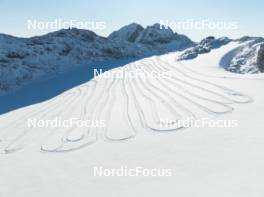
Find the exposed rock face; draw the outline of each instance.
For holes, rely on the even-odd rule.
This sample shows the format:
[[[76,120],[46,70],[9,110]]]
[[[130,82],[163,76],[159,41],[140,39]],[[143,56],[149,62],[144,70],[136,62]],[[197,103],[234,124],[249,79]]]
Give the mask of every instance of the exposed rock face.
[[[242,42],[240,39],[239,41],[244,44],[236,49],[235,48],[234,54],[231,59],[229,63],[227,63],[224,67],[227,71],[244,74],[253,74],[257,73],[264,72],[264,40],[263,38],[251,37],[247,37],[247,39],[244,39],[246,37],[244,37]]]
[[[223,57],[220,63],[221,67],[228,71],[243,74],[253,74],[257,73],[264,72],[264,38],[260,37],[253,37],[245,36],[239,39],[232,40],[226,37],[216,39],[211,36],[204,39],[199,43],[195,46],[185,50],[179,57],[177,61],[185,60],[194,59],[200,54],[207,53],[214,49],[218,48],[229,43],[230,41],[234,41],[239,43],[242,45],[237,48],[231,51]]]
[[[264,43],[263,43],[261,44],[260,44],[257,56],[257,63],[258,69],[261,71],[259,72],[264,72]]]
[[[186,60],[195,58],[200,54],[208,53],[209,52],[213,49],[219,48],[220,47],[230,42],[232,40],[226,37],[221,38],[217,39],[211,36],[204,39],[199,43],[195,46],[186,50],[178,59],[179,60]]]
[[[234,41],[237,41],[241,43],[246,42],[250,42],[251,44],[263,42],[264,40],[264,38],[260,37],[254,37],[248,36],[244,36]]]

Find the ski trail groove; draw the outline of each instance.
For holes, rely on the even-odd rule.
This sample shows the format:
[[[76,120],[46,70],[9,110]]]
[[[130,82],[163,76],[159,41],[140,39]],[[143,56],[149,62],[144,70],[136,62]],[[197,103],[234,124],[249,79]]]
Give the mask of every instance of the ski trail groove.
[[[233,104],[244,104],[254,102],[253,98],[237,91],[202,78],[205,76],[186,67],[180,63],[174,65],[165,60],[160,57],[150,57],[113,70],[127,74],[134,71],[140,71],[143,75],[149,74],[153,71],[160,72],[169,72],[165,78],[151,78],[143,77],[133,78],[125,77],[121,79],[115,77],[110,79],[106,78],[97,77],[86,83],[63,93],[62,94],[47,101],[36,105],[31,108],[14,111],[7,117],[13,117],[14,121],[1,125],[0,131],[0,153],[6,154],[10,153],[14,153],[24,148],[27,144],[31,143],[30,138],[35,139],[38,137],[33,128],[26,127],[25,121],[32,117],[40,119],[51,118],[58,116],[70,118],[74,115],[83,120],[105,120],[105,128],[92,127],[86,128],[57,128],[48,130],[42,129],[39,130],[41,140],[40,151],[54,153],[67,152],[81,149],[95,143],[99,140],[110,142],[119,142],[135,138],[139,134],[138,128],[148,131],[163,132],[168,132],[180,130],[190,126],[186,126],[178,125],[177,122],[187,118],[191,120],[199,119],[200,111],[210,116],[216,116],[230,113],[235,110]],[[120,128],[110,127],[116,112],[115,109],[119,110],[119,118],[123,123],[125,128]],[[164,127],[161,123],[161,118],[171,117],[176,123],[171,123]],[[121,136],[115,137],[110,136],[111,133],[117,132],[116,129],[122,129]]]

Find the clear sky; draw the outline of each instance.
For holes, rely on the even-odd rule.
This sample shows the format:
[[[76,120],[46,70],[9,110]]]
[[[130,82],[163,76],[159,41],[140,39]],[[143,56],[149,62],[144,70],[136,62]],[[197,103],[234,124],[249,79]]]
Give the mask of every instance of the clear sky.
[[[0,33],[3,33],[26,37],[34,35],[40,35],[53,30],[28,30],[27,25],[28,19],[42,21],[51,21],[55,19],[61,19],[65,21],[69,20],[92,21],[104,21],[106,25],[106,29],[94,31],[100,35],[105,36],[124,25],[134,22],[138,23],[144,26],[150,25],[161,20],[178,21],[185,21],[188,19],[192,19],[196,21],[207,20],[213,21],[238,22],[238,29],[233,30],[227,29],[218,30],[202,29],[180,29],[176,30],[178,33],[185,34],[194,40],[199,40],[206,36],[212,35],[217,36],[228,36],[234,38],[245,35],[260,36],[264,36],[264,0],[252,0],[248,1],[238,0],[223,0],[219,1],[213,0],[147,0],[58,0],[0,0]]]

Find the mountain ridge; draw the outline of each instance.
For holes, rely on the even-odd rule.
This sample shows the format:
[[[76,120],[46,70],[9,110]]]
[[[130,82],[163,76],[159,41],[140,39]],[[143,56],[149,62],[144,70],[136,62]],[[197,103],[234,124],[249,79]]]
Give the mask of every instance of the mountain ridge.
[[[118,40],[100,36],[90,30],[86,30],[73,28],[71,29],[63,29],[40,36],[36,36],[28,38],[20,38],[3,34],[0,34],[0,93],[18,87],[26,81],[30,81],[49,74],[56,74],[78,66],[90,64],[96,62],[115,60],[147,57],[153,55],[163,54],[168,52],[181,50],[194,45],[194,42],[187,38],[175,40],[173,37],[165,43],[160,43],[157,39],[154,43],[134,42],[130,42],[123,40]],[[161,30],[155,34],[156,38],[163,37],[167,30]],[[149,31],[152,27],[153,26],[148,26]],[[153,27],[156,31],[158,27]],[[147,39],[146,35],[143,39]],[[183,40],[184,44],[181,43]]]
[[[220,38],[208,37],[197,43],[194,42],[186,36],[174,32],[169,28],[165,28],[156,23],[145,28],[136,23],[132,23],[121,28],[113,32],[107,37],[100,36],[93,32],[93,31],[73,28],[69,29],[63,29],[40,36],[36,36],[28,38],[20,38],[13,36],[0,33],[0,95],[17,88],[26,82],[29,82],[44,76],[52,74],[58,74],[73,68],[97,62],[136,58],[138,59],[151,56],[164,54],[169,52],[182,51],[178,61],[186,60],[195,58],[201,54],[208,53],[212,50],[220,47],[232,41],[237,41],[259,45],[258,44],[263,42],[263,38],[255,37],[243,37],[237,40],[233,40],[226,37]],[[235,60],[230,61],[230,65],[223,66],[228,71],[242,73],[255,73],[264,71],[263,54],[261,49],[260,53],[258,47],[253,47],[251,53],[256,55],[237,55]],[[237,61],[241,57],[251,59],[248,61]]]

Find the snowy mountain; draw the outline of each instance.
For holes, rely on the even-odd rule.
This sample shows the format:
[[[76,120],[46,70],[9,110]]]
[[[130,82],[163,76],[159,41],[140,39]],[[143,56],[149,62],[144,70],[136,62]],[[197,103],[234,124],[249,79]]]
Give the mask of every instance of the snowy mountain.
[[[147,26],[145,29],[141,26],[139,24],[133,23],[132,24],[125,26],[109,35],[109,37],[108,38],[120,41],[136,43],[138,43],[151,47],[149,48],[155,47],[160,48],[164,51],[175,51],[182,50],[195,45],[196,44],[192,41],[186,36],[175,33],[170,28],[166,28],[157,23],[151,26]]]
[[[1,77],[0,90],[8,90],[13,86],[17,86],[26,81],[34,79],[47,74],[53,74],[65,71],[71,67],[75,67],[97,61],[102,61],[114,59],[121,59],[147,56],[153,53],[159,53],[160,51],[154,49],[151,51],[143,47],[128,43],[126,45],[101,37],[90,31],[75,29],[65,29],[39,37],[35,37],[27,39],[21,38],[17,38],[5,35],[0,35],[0,61]]]
[[[81,65],[85,65],[96,62],[100,62],[110,60],[114,60],[134,58],[140,58],[156,54],[162,54],[172,50],[175,51],[189,47],[192,42],[186,36],[176,36],[178,39],[167,40],[165,45],[159,45],[159,42],[165,42],[166,34],[165,37],[160,36],[161,40],[157,37],[153,38],[150,30],[153,28],[149,27],[144,30],[140,25],[134,24],[120,28],[122,29],[113,33],[107,38],[99,36],[92,31],[77,29],[63,29],[46,35],[29,38],[18,38],[1,34],[0,39],[0,94],[17,87],[26,82],[50,74],[56,74],[67,71],[70,68],[77,67]],[[157,32],[157,24],[154,27]],[[158,32],[162,35],[163,31]],[[172,37],[176,34],[171,33]],[[170,47],[167,46],[169,43]]]
[[[243,74],[252,74],[259,73],[264,71],[264,38],[258,37],[243,37],[236,40],[232,40],[226,37],[215,39],[217,38],[211,37],[207,37],[195,46],[187,49],[178,57],[178,61],[194,59],[201,54],[208,53],[212,50],[223,46],[231,42],[238,42],[242,44],[235,48],[229,53],[224,56],[221,66],[228,71]]]
[[[115,31],[108,36],[109,39],[118,41],[135,42],[136,39],[139,35],[144,29],[141,25],[135,23],[131,23],[133,24],[127,25],[116,31]]]
[[[239,38],[239,42],[243,43],[243,45],[233,50],[232,53],[233,54],[229,60],[229,62],[223,67],[228,71],[244,74],[248,73],[253,74],[257,73],[264,72],[264,39],[262,38],[255,38],[245,37],[240,39]]]
[[[107,38],[96,35],[93,31],[77,29],[64,29],[41,36],[26,38],[19,38],[7,35],[0,34],[0,95],[16,89],[24,84],[48,75],[57,75],[70,69],[97,62],[102,62],[112,60],[118,60],[136,58],[137,59],[153,55],[159,55],[174,51],[183,51],[178,58],[179,61],[193,59],[200,55],[223,46],[231,42],[240,42],[246,44],[236,49],[236,54],[231,55],[233,59],[228,58],[222,66],[228,71],[240,73],[254,73],[263,72],[263,38],[256,38],[244,37],[238,40],[232,40],[226,37],[220,38],[208,37],[204,39],[199,43],[195,43],[185,36],[173,32],[170,28],[166,28],[157,24],[143,28],[140,24],[132,23],[110,34]]]

